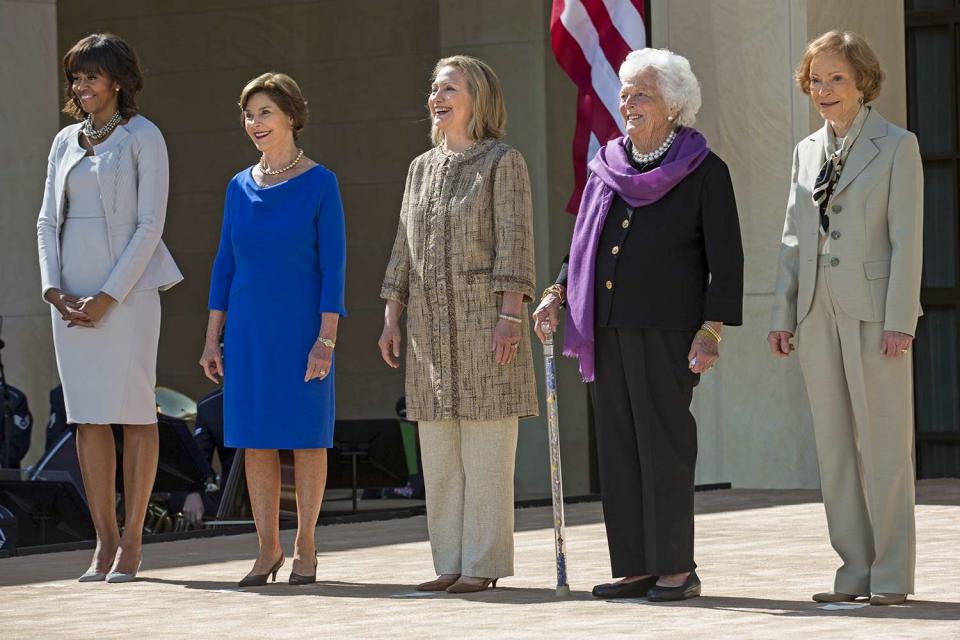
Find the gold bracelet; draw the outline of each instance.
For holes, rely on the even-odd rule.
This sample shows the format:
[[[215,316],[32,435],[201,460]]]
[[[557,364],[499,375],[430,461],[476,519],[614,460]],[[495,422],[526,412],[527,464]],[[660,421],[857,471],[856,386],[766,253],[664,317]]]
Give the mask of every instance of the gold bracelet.
[[[316,339],[316,342],[331,349],[334,349],[336,344],[334,340],[321,336]]]
[[[718,343],[722,341],[722,338],[719,332],[712,328],[708,323],[704,322],[701,327],[701,329],[708,331],[716,340]]]
[[[560,302],[561,306],[565,306],[566,302],[565,290],[561,285],[557,284],[553,284],[545,289],[542,294],[541,299],[542,300],[551,294],[555,294]]]
[[[696,336],[701,336],[713,340],[719,344],[719,341],[714,333],[711,332],[704,329],[701,329],[696,332]]]

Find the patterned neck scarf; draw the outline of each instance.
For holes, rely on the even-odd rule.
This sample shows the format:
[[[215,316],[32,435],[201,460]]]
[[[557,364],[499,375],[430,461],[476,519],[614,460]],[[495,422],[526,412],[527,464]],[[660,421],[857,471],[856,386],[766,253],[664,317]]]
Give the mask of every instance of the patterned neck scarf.
[[[855,118],[841,144],[837,146],[837,139],[829,123],[825,123],[826,133],[824,147],[826,159],[820,170],[816,180],[812,195],[813,201],[819,210],[820,222],[820,233],[825,236],[828,232],[830,224],[830,220],[827,212],[829,203],[841,174],[843,166],[851,148],[858,137],[871,107],[862,107]]]

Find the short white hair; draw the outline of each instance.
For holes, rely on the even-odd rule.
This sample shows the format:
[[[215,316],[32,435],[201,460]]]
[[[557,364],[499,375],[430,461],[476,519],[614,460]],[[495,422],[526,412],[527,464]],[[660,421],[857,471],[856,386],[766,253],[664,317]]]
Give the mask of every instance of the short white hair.
[[[687,58],[665,49],[644,48],[630,52],[620,67],[619,76],[621,83],[631,82],[649,70],[654,71],[658,88],[668,108],[676,113],[675,123],[680,126],[692,126],[695,122],[697,114],[701,106],[701,92],[699,83]]]

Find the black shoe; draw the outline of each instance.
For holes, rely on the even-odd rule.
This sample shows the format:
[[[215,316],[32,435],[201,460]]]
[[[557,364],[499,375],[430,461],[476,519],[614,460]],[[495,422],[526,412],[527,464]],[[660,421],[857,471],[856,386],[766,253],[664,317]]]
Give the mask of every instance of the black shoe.
[[[650,588],[647,594],[647,599],[654,602],[667,601],[678,601],[693,598],[701,595],[701,583],[695,571],[692,570],[682,585],[675,587],[668,587],[656,585]]]
[[[273,567],[266,574],[249,574],[240,581],[237,586],[241,587],[262,586],[267,584],[268,577],[272,576],[273,582],[276,582],[276,577],[277,573],[284,563],[284,555],[281,553],[280,557]]]
[[[290,585],[303,585],[314,584],[316,581],[316,576],[318,560],[316,556],[314,556],[314,569],[313,574],[299,574],[292,571],[288,580]]]
[[[606,583],[595,586],[592,591],[592,595],[598,598],[606,599],[627,598],[639,598],[646,597],[647,593],[655,584],[658,578],[657,576],[650,576],[631,582],[624,582]]]

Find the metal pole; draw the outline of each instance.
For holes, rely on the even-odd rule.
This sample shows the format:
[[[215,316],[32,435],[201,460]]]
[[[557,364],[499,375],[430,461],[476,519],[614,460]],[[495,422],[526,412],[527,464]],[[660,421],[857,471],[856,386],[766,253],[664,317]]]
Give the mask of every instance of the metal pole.
[[[556,595],[562,597],[570,596],[570,591],[567,580],[565,549],[564,514],[557,398],[553,336],[549,323],[541,323],[541,328],[546,337],[543,345],[547,407],[549,451],[550,455],[551,481],[556,560],[557,582]]]

